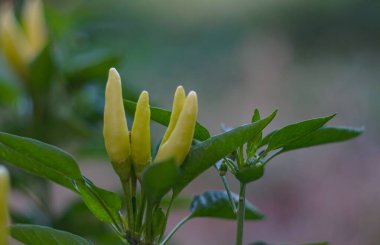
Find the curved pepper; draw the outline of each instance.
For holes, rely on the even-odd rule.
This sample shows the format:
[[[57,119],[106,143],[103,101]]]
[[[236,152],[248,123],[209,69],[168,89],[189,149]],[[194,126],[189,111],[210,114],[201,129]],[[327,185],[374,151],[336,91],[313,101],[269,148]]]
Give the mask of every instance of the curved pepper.
[[[167,141],[162,144],[159,149],[157,155],[155,159],[156,162],[167,160],[173,157],[177,165],[182,164],[190,149],[194,133],[197,116],[198,105],[197,100],[197,96],[195,92],[191,91],[188,95],[184,103],[183,107],[179,116],[176,124]]]
[[[8,206],[9,184],[9,175],[7,169],[3,166],[0,165],[0,244],[5,245],[9,244],[8,243],[8,226],[10,222],[9,215]]]
[[[178,86],[175,92],[172,109],[172,111],[168,127],[163,137],[160,145],[163,145],[167,140],[170,136],[176,125],[180,114],[182,110],[186,97],[185,91],[183,87],[182,86]]]
[[[130,175],[131,167],[129,156],[131,151],[130,146],[129,133],[123,104],[121,80],[119,75],[115,68],[110,68],[109,75],[106,87],[105,96],[104,121],[103,132],[106,150],[116,172],[124,180],[128,179]]]
[[[140,96],[137,103],[136,109],[131,135],[131,155],[134,168],[136,176],[139,178],[141,173],[144,168],[151,160],[151,153],[150,130],[150,116],[149,95],[147,91],[143,91]]]

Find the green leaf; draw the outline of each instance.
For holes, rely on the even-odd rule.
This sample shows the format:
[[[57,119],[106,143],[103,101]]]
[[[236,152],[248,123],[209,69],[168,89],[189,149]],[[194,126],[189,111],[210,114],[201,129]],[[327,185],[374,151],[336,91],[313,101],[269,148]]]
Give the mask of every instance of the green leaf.
[[[106,190],[101,189],[95,186],[92,182],[85,178],[83,179],[85,180],[76,182],[76,188],[78,192],[81,196],[83,201],[93,214],[99,219],[104,222],[115,224],[120,224],[120,219],[119,212],[121,208],[122,204],[120,197],[116,194]]]
[[[172,160],[159,163],[154,163],[145,168],[141,175],[142,181],[142,186],[147,196],[149,201],[153,204],[155,204],[160,201],[163,196],[171,189],[176,182],[179,176],[179,170],[174,161]]]
[[[252,139],[264,129],[274,118],[277,112],[276,110],[268,117],[255,123],[241,126],[213,137],[192,147],[187,157],[181,167],[181,176],[176,184],[174,188],[174,194],[178,195],[183,188],[198,176],[210,167],[214,165],[217,161],[226,156],[248,141]]]
[[[58,148],[33,139],[22,137],[0,132],[0,160],[42,177],[44,177],[52,181],[75,191],[72,181],[75,180],[81,180],[82,178],[80,170],[76,162],[72,156]]]
[[[229,201],[228,195],[226,191],[208,191],[200,195],[198,195],[193,198],[190,209],[191,213],[190,215],[192,218],[197,217],[208,217],[228,219],[236,219],[236,215],[231,208]],[[245,216],[246,220],[261,220],[265,217],[255,206],[248,201],[246,201],[246,211]],[[232,199],[238,207],[239,197],[236,193],[232,193]]]
[[[302,148],[315,146],[324,144],[333,143],[349,140],[356,137],[360,135],[364,132],[364,128],[359,128],[337,127],[323,127],[289,144],[285,145],[282,151],[283,152]]]
[[[27,225],[17,224],[11,226],[11,233],[12,237],[21,242],[27,245],[93,245],[93,243],[79,236],[72,234],[68,232],[58,230],[47,227],[35,225]]]
[[[156,122],[165,126],[168,126],[170,121],[171,112],[161,108],[155,107],[150,107],[151,113],[151,120],[155,121]],[[208,140],[206,139],[210,138],[210,134],[206,128],[198,122],[196,122],[195,130],[194,134],[194,138],[201,141]],[[128,100],[124,100],[124,106],[127,112],[131,114],[132,115],[134,115],[136,107],[136,103],[132,101]]]
[[[268,140],[268,146],[266,152],[273,150],[278,149],[294,141],[299,139],[304,136],[316,130],[321,127],[335,116],[335,114],[325,117],[317,118],[297,123],[286,126],[274,132]]]
[[[264,165],[260,165],[258,166],[249,166],[239,169],[235,176],[240,182],[245,183],[249,183],[257,180],[261,178],[264,174]]]
[[[5,133],[0,133],[0,160],[39,176],[44,177],[54,182],[81,194],[83,200],[96,217],[105,222],[111,223],[115,223],[114,220],[118,221],[118,213],[121,208],[121,200],[119,196],[114,193],[98,188],[91,182],[83,177],[77,164],[72,156],[58,148],[33,139],[13,135]]]
[[[259,134],[255,136],[252,140],[248,141],[247,145],[246,152],[248,158],[253,157],[256,152],[256,151],[262,140],[262,132],[259,133]],[[255,109],[254,113],[251,120],[252,123],[259,121],[261,118],[258,109]]]

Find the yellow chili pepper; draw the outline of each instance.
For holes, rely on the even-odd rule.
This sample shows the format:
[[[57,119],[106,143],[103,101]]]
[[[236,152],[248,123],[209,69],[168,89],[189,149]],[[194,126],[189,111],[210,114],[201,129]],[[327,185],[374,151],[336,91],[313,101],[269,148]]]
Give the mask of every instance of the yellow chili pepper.
[[[141,94],[137,103],[136,109],[131,135],[131,155],[136,176],[139,178],[141,173],[144,168],[151,160],[151,153],[150,130],[150,115],[149,96],[148,92],[144,91]]]
[[[3,245],[7,245],[8,243],[8,226],[10,222],[9,215],[8,206],[9,184],[9,175],[7,169],[3,166],[0,165],[0,244]]]
[[[109,72],[109,76],[106,88],[106,94],[104,116],[104,126],[103,131],[106,149],[116,172],[124,180],[128,180],[130,176],[131,166],[133,164],[135,177],[139,178],[145,166],[151,162],[150,122],[150,116],[149,95],[147,91],[143,91],[140,95],[137,103],[131,136],[129,137],[122,96],[120,77],[115,68],[111,68]],[[184,87],[179,86],[176,90],[173,102],[173,109],[168,127],[158,151],[155,161],[158,162],[173,158],[178,166],[183,163],[190,149],[194,133],[196,123],[198,106],[196,93],[192,90],[186,98]]]
[[[173,103],[171,116],[170,119],[169,124],[166,131],[164,136],[163,137],[160,145],[163,145],[167,140],[170,136],[175,127],[184,104],[186,97],[184,88],[182,86],[178,86],[175,92]]]
[[[122,180],[126,180],[130,177],[131,166],[129,157],[131,153],[128,127],[123,104],[121,80],[119,75],[115,68],[110,68],[109,75],[106,87],[105,96],[104,123],[103,132],[106,150],[116,172]]]
[[[24,3],[21,19],[23,23],[23,29],[16,20],[12,4],[6,3],[1,6],[0,21],[0,38],[1,48],[8,62],[14,70],[24,80],[28,73],[28,65],[41,51],[47,45],[47,31],[45,19],[43,13],[43,8],[41,0],[29,0]]]
[[[197,101],[197,96],[195,92],[191,91],[188,95],[184,103],[183,107],[179,116],[176,124],[172,132],[166,142],[160,146],[157,155],[155,159],[156,162],[163,161],[173,157],[177,165],[182,164],[190,149],[194,133],[197,115],[198,104]]]

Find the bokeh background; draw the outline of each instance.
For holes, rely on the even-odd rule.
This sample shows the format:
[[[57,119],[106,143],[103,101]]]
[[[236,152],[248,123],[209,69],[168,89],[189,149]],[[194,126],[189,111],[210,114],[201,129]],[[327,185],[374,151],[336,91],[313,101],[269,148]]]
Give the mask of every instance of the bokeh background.
[[[259,108],[264,116],[279,108],[279,114],[267,131],[296,121],[337,113],[331,125],[365,126],[366,133],[353,141],[292,152],[276,158],[267,167],[265,177],[249,186],[248,198],[268,216],[263,222],[246,223],[245,242],[263,240],[275,243],[300,243],[325,240],[334,245],[375,245],[380,243],[380,150],[380,108],[380,2],[368,0],[305,1],[299,0],[175,1],[77,0],[57,1],[44,1],[50,37],[58,64],[65,75],[53,82],[66,85],[53,90],[55,95],[52,104],[58,119],[53,122],[42,121],[37,124],[50,130],[48,135],[29,125],[31,99],[2,56],[0,62],[0,130],[38,138],[57,145],[73,153],[82,164],[82,170],[100,186],[117,190],[118,184],[106,157],[101,136],[101,121],[103,106],[103,91],[109,66],[115,66],[121,73],[126,97],[134,99],[141,90],[149,90],[153,105],[169,108],[176,86],[181,83],[188,90],[196,90],[199,98],[199,120],[214,134],[220,133],[220,125],[237,126],[249,122],[254,108]],[[38,189],[39,183],[43,186],[39,193],[51,202],[49,210],[57,218],[41,217],[23,188],[14,190],[12,196],[13,220],[48,224],[94,238],[94,231],[102,230],[95,219],[87,218],[86,211],[72,194],[55,185],[47,187],[37,177],[30,182]],[[235,223],[231,221],[207,219],[189,221],[174,237],[173,244],[189,245],[198,244],[235,244]],[[185,190],[183,200],[169,220],[169,231],[187,212],[186,206],[191,197],[208,189],[223,189],[216,171],[209,170]],[[154,124],[152,137],[156,143],[165,129]],[[96,237],[100,244],[106,244],[106,235]],[[88,225],[72,220],[83,216]],[[107,244],[119,244],[110,236]],[[15,1],[16,10],[23,2]],[[232,186],[237,190],[237,186],[231,177]],[[15,175],[15,183],[23,182]]]

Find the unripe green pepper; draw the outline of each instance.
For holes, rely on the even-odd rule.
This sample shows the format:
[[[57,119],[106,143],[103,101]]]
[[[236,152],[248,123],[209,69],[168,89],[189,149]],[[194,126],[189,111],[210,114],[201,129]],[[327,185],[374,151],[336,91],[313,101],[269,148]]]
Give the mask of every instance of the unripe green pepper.
[[[9,187],[9,175],[7,169],[3,166],[0,165],[0,244],[3,245],[7,245],[8,243],[8,227],[10,222],[9,219],[8,203]]]
[[[119,75],[115,68],[110,68],[105,94],[105,98],[104,121],[103,132],[106,150],[116,172],[121,179],[125,180],[129,179],[131,170],[130,155],[131,151],[128,127],[123,103],[121,80]]]
[[[197,96],[195,92],[191,91],[187,97],[184,103],[183,107],[179,116],[176,124],[172,132],[166,142],[161,145],[156,156],[155,161],[158,162],[174,158],[177,165],[181,165],[187,155],[189,151],[191,146],[194,133],[197,116],[198,105],[197,100]]]
[[[149,95],[147,91],[143,91],[141,94],[137,103],[134,120],[131,133],[131,155],[134,168],[136,176],[139,178],[141,173],[144,168],[151,160],[151,153],[150,130],[150,116]]]

